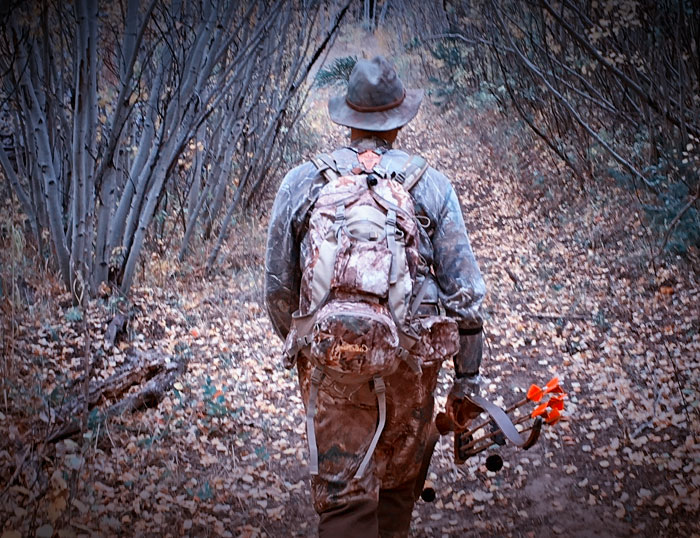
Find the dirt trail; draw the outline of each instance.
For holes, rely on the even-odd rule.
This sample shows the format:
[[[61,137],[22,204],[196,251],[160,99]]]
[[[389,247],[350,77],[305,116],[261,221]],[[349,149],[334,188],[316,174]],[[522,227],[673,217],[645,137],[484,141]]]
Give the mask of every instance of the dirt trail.
[[[459,193],[473,246],[490,290],[486,305],[488,344],[484,365],[492,398],[503,405],[521,399],[523,389],[558,375],[568,395],[567,421],[546,430],[540,442],[528,452],[500,449],[506,465],[497,475],[486,471],[483,454],[462,466],[453,465],[451,438],[440,440],[429,475],[438,497],[434,503],[416,503],[411,536],[686,536],[698,534],[699,465],[697,394],[699,340],[697,323],[698,287],[689,271],[659,268],[656,275],[643,268],[606,225],[623,210],[605,192],[593,193],[579,206],[545,183],[558,172],[542,160],[536,147],[521,155],[500,148],[516,147],[522,132],[491,112],[469,112],[466,118],[442,117],[427,103],[419,117],[402,132],[398,146],[422,155],[452,179]],[[279,359],[282,348],[261,307],[263,224],[253,223],[239,228],[221,274],[208,279],[195,267],[174,268],[167,260],[153,266],[155,277],[134,292],[137,312],[128,345],[176,352],[184,343],[193,355],[188,373],[159,407],[112,421],[98,439],[59,444],[33,517],[25,508],[34,492],[13,487],[0,509],[5,531],[45,524],[77,534],[193,536],[313,536],[317,518],[310,505],[302,406],[294,373],[284,370]],[[45,368],[45,387],[58,383],[61,369],[77,373],[74,330],[60,326],[61,311],[54,320],[27,320],[22,328],[26,356],[59,358]],[[106,375],[124,351],[117,346],[98,367],[98,375]],[[318,136],[321,147],[329,149],[343,137],[342,129]],[[452,376],[448,364],[441,375],[439,409]],[[321,98],[309,119],[310,125],[324,126]],[[525,197],[517,186],[516,172],[534,185]],[[105,325],[107,314],[96,312],[92,322],[96,331]],[[542,207],[560,207],[548,217]],[[684,411],[679,385],[686,390]],[[629,233],[638,232],[630,218]]]
[[[507,466],[495,475],[484,468],[485,453],[462,467],[453,464],[451,438],[443,438],[437,447],[429,477],[438,494],[435,503],[417,502],[412,528],[414,536],[546,536],[557,534],[574,536],[687,535],[697,532],[698,474],[697,414],[685,415],[668,360],[658,357],[654,377],[665,384],[652,399],[652,371],[639,370],[648,358],[666,351],[677,357],[683,353],[692,360],[677,365],[689,381],[697,378],[697,330],[687,304],[697,303],[697,286],[685,276],[670,269],[656,276],[638,269],[636,280],[630,276],[632,256],[619,246],[618,263],[609,261],[615,246],[600,223],[619,208],[602,200],[593,200],[593,210],[566,201],[541,200],[538,204],[560,205],[561,214],[545,215],[518,189],[516,174],[530,174],[529,182],[558,172],[544,161],[525,166],[542,158],[536,149],[520,156],[501,149],[523,134],[493,113],[472,113],[458,130],[456,118],[441,118],[438,110],[427,104],[421,115],[402,132],[398,145],[413,153],[420,153],[452,179],[458,191],[475,251],[488,283],[487,315],[488,347],[485,363],[491,397],[503,405],[518,400],[531,382],[543,384],[556,374],[569,394],[566,413],[571,419],[545,431],[541,441],[527,453],[508,448],[500,450]],[[264,424],[261,441],[272,456],[266,463],[260,460],[257,446],[241,459],[257,464],[252,490],[267,498],[267,508],[252,503],[246,521],[272,535],[311,534],[317,520],[310,508],[302,408],[293,375],[278,368],[279,345],[263,317],[247,321],[265,332],[264,342],[248,339],[254,351],[239,374],[260,379],[265,386],[251,387],[261,414],[252,416],[255,424]],[[342,143],[343,129],[325,129],[322,148]],[[448,364],[441,375],[439,409],[453,377]],[[277,499],[258,479],[262,475],[280,486],[283,497]],[[323,97],[310,118],[324,127]],[[676,286],[672,297],[658,293],[660,282]],[[675,323],[675,329],[660,336],[657,327]],[[646,304],[654,302],[653,320]]]

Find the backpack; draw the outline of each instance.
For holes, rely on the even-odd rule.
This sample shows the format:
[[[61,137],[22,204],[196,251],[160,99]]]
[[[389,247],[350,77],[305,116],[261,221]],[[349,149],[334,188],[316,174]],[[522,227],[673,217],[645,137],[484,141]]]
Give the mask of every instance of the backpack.
[[[318,474],[318,455],[315,438],[314,418],[319,387],[324,378],[347,385],[372,384],[377,400],[379,421],[367,452],[354,477],[363,476],[386,423],[386,403],[384,378],[396,371],[402,360],[420,374],[420,365],[410,351],[421,338],[410,323],[415,304],[420,304],[423,290],[414,289],[417,273],[428,271],[419,254],[419,225],[410,191],[428,167],[426,161],[419,157],[410,158],[400,172],[391,174],[381,167],[381,150],[369,150],[358,154],[359,166],[344,175],[339,172],[332,157],[323,153],[312,160],[324,183],[311,207],[307,230],[302,246],[302,273],[299,310],[293,314],[292,328],[285,344],[285,354],[290,358],[303,349],[313,365],[306,417],[311,474]]]

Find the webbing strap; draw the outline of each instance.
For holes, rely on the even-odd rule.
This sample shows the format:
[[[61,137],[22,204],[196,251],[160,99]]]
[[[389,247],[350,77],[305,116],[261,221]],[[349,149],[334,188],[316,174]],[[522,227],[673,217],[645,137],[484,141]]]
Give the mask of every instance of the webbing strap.
[[[392,285],[396,283],[398,279],[397,247],[396,242],[396,229],[397,215],[395,210],[389,210],[386,217],[385,226],[387,241],[387,245],[391,254],[391,260],[389,284]]]
[[[411,306],[410,315],[410,319],[413,319],[421,304],[423,299],[428,291],[430,280],[428,276],[426,275],[421,283],[421,285]]]
[[[377,427],[368,449],[354,477],[356,479],[362,478],[367,467],[375,450],[386,423],[386,387],[383,379],[379,376],[374,376],[374,389],[377,399],[379,419]]]
[[[420,179],[428,167],[427,161],[423,158],[419,156],[413,156],[406,164],[403,169],[401,174],[404,178],[403,185],[406,190],[410,191]]]
[[[315,316],[319,308],[315,307],[312,311],[305,315],[300,315],[298,310],[292,316],[292,323],[297,331],[297,341],[294,345],[298,346],[295,351],[297,351],[311,342],[306,337],[311,334],[315,321]],[[325,300],[325,298],[319,303],[322,304]]]
[[[399,358],[406,363],[409,368],[417,375],[422,375],[422,368],[419,359],[404,348],[399,348],[398,353]]]
[[[333,233],[337,236],[339,229],[343,226],[345,219],[345,205],[342,201],[336,206],[336,210],[334,218],[333,227]]]
[[[306,419],[307,435],[309,446],[310,459],[309,463],[311,475],[318,475],[319,470],[318,463],[318,450],[316,441],[314,420],[315,416],[317,398],[320,385],[325,375],[320,368],[314,367],[311,377],[311,383],[307,408],[306,413]]]
[[[311,161],[316,167],[326,181],[335,181],[340,175],[338,172],[334,159],[328,154],[320,154],[311,159]]]

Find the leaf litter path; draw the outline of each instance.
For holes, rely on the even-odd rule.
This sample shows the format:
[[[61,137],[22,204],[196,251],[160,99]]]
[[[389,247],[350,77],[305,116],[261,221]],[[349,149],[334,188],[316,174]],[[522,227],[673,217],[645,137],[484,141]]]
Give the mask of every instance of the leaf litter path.
[[[498,474],[485,471],[483,454],[462,466],[452,464],[451,438],[443,438],[436,448],[429,478],[438,495],[434,504],[416,503],[411,536],[684,536],[697,535],[700,456],[698,406],[698,286],[690,270],[673,267],[646,268],[630,245],[640,230],[638,220],[617,204],[613,187],[571,201],[555,188],[534,188],[561,173],[540,157],[542,150],[534,146],[516,155],[521,132],[490,112],[472,113],[465,119],[442,116],[429,106],[401,135],[398,146],[422,155],[453,179],[490,294],[485,304],[488,345],[483,365],[491,398],[503,405],[519,400],[531,382],[543,383],[556,374],[569,394],[566,412],[570,419],[547,431],[531,451],[500,450],[506,465]],[[30,528],[62,535],[312,536],[318,520],[310,505],[303,412],[294,373],[281,368],[281,346],[261,307],[263,224],[243,224],[231,241],[225,269],[209,279],[198,268],[178,268],[164,260],[151,262],[152,277],[134,292],[136,315],[128,343],[103,349],[95,368],[98,376],[108,377],[130,348],[156,349],[169,354],[187,348],[191,354],[189,370],[159,407],[115,419],[83,440],[59,442],[41,477],[21,476],[22,484],[44,484],[38,489],[13,485],[0,508],[6,536],[27,535]],[[66,322],[59,308],[49,320],[24,322],[19,351],[41,363],[41,387],[47,392],[79,373],[80,326]],[[17,447],[30,435],[29,430],[3,413],[2,426]],[[447,363],[440,377],[438,408],[442,408],[453,373]],[[91,313],[91,327],[97,335],[106,328],[107,314],[96,305]],[[339,144],[343,133],[339,129],[319,138],[323,148]],[[322,112],[313,110],[308,125],[323,125]]]

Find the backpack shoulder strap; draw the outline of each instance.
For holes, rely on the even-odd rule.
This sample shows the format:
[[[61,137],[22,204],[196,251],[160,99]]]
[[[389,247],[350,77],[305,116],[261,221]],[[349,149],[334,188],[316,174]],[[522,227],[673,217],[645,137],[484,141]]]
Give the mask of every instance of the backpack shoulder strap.
[[[398,181],[402,183],[405,189],[409,191],[416,185],[428,168],[428,164],[426,160],[419,156],[415,155],[408,159],[401,170],[396,177]]]
[[[335,181],[340,175],[338,171],[336,162],[330,154],[321,153],[310,160],[316,167],[326,182]]]

